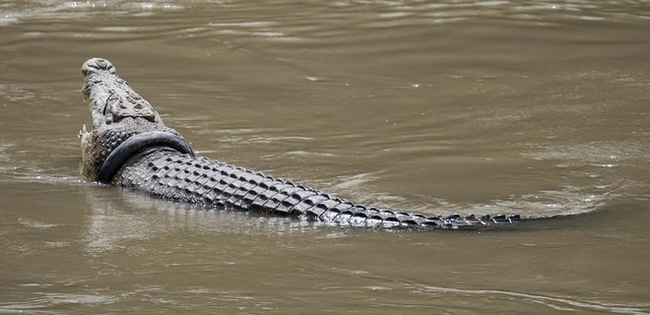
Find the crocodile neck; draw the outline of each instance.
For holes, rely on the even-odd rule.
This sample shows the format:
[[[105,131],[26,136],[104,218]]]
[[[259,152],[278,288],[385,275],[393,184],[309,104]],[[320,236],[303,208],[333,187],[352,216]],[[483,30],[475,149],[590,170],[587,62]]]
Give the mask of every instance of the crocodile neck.
[[[138,154],[152,147],[159,146],[165,146],[176,149],[181,152],[193,155],[192,151],[187,143],[178,132],[161,124],[152,123],[146,120],[134,118],[127,118],[118,123],[104,124],[98,128],[93,130],[89,135],[90,139],[88,140],[91,144],[83,151],[82,174],[93,181],[108,182],[112,179],[112,174],[133,155]],[[113,171],[109,177],[102,176],[102,169],[111,164],[119,164],[113,167]],[[167,135],[168,138],[176,139],[176,146],[165,144],[163,135]],[[155,135],[154,139],[143,137],[141,135]],[[128,145],[126,153],[121,153],[121,148],[125,148],[125,145]],[[187,149],[178,149],[182,147]]]

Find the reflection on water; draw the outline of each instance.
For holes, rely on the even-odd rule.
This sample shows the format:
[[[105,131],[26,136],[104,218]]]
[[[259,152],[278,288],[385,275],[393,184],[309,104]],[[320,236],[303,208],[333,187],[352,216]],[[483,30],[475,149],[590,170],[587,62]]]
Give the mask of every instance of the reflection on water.
[[[295,2],[279,0],[265,3],[233,1],[62,1],[0,2],[0,252],[0,313],[50,314],[115,313],[314,313],[476,314],[495,313],[649,313],[647,253],[650,198],[648,194],[650,122],[647,61],[650,14],[647,1],[331,1]],[[371,205],[433,214],[518,212],[525,216],[582,215],[518,226],[512,230],[451,233],[352,229],[302,224],[283,218],[255,217],[236,212],[206,211],[86,182],[79,176],[78,130],[90,118],[80,96],[80,65],[93,55],[109,58],[130,84],[160,110],[166,123],[184,134],[200,154],[284,177]]]
[[[167,201],[150,198],[145,198],[139,193],[124,191],[116,192],[112,189],[102,187],[101,189],[90,189],[86,191],[88,202],[91,207],[92,211],[87,232],[85,236],[88,251],[100,253],[123,249],[132,241],[145,240],[165,236],[170,230],[183,229],[199,234],[225,233],[243,235],[280,235],[294,233],[302,234],[306,231],[317,229],[314,225],[303,222],[296,222],[288,218],[249,215],[242,213],[227,211],[210,211],[191,205],[176,204]],[[129,212],[119,208],[125,204],[129,205]]]

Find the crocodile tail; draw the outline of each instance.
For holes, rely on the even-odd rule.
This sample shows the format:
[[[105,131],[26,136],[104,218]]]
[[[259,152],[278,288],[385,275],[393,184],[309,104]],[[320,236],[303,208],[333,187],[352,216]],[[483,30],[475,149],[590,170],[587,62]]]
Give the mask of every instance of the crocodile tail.
[[[298,184],[289,180],[280,179],[233,165],[221,164],[213,170],[218,170],[219,174],[237,179],[232,181],[218,194],[222,197],[217,205],[236,210],[243,210],[249,212],[294,217],[305,221],[353,227],[414,228],[437,229],[475,229],[515,223],[521,219],[519,215],[475,216],[476,215],[461,216],[457,214],[445,216],[428,216],[423,214],[370,207],[352,202],[312,188]]]
[[[449,230],[466,229],[473,230],[487,228],[491,228],[502,225],[512,224],[520,221],[520,215],[499,215],[495,216],[485,215],[478,217],[474,215],[463,216],[456,214],[445,216],[427,216],[423,214],[397,211],[386,209],[379,209],[372,207],[368,207],[361,205],[354,205],[345,201],[339,205],[326,209],[322,206],[324,202],[299,214],[298,216],[309,221],[320,222],[353,227],[372,227],[416,229],[440,229]]]

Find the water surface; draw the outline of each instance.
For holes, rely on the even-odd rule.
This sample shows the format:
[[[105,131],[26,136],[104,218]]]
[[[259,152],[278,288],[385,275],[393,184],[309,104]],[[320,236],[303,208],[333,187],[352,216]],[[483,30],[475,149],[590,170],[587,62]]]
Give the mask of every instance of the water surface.
[[[212,313],[459,314],[514,313],[539,314],[650,314],[649,232],[650,210],[650,109],[650,3],[643,1],[441,1],[274,1],[263,3],[236,1],[130,2],[126,1],[86,2],[62,1],[0,2],[0,252],[0,313],[45,314]],[[479,232],[431,232],[364,230],[294,224],[282,219],[251,217],[240,213],[206,211],[88,182],[79,176],[78,129],[91,118],[81,96],[80,65],[91,56],[108,58],[135,89],[157,107],[166,123],[189,139],[197,153],[304,183],[373,206],[417,211],[428,214],[519,213],[525,216],[579,215],[518,226],[515,230]]]

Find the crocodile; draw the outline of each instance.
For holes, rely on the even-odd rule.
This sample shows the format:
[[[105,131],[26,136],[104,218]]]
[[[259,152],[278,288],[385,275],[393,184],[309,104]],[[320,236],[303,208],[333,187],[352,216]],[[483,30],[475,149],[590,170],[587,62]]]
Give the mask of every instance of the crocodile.
[[[521,215],[431,215],[371,207],[353,202],[289,180],[274,177],[249,169],[195,154],[187,140],[178,132],[164,124],[160,115],[150,103],[132,89],[126,81],[119,77],[113,63],[101,58],[90,58],[80,68],[84,78],[82,92],[91,112],[93,129],[89,131],[84,124],[79,134],[82,151],[81,173],[90,181],[140,191],[158,198],[193,204],[210,209],[237,210],[259,215],[277,215],[302,221],[352,227],[430,229],[452,230],[457,229],[474,229],[507,225],[522,221]]]

